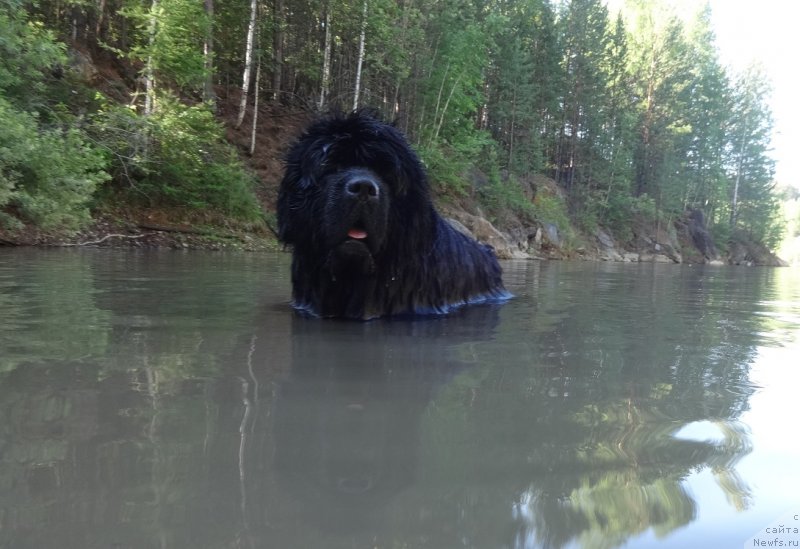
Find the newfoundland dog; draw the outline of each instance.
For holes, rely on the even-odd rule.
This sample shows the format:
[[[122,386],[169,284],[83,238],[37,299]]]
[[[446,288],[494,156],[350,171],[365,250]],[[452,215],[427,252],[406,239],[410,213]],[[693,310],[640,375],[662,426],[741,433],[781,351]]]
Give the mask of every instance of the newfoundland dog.
[[[505,300],[511,296],[503,287],[500,267],[491,247],[480,243],[453,228],[434,209],[425,172],[419,159],[399,130],[365,110],[346,115],[333,115],[311,124],[287,153],[285,173],[280,186],[277,208],[279,239],[292,247],[293,306],[316,316],[368,319],[389,315],[442,314],[465,304]]]

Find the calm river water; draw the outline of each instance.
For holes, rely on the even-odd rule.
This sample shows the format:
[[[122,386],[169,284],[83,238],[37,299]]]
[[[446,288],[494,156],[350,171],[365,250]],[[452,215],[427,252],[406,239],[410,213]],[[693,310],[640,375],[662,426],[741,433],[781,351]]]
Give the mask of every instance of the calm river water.
[[[780,538],[785,547],[799,546],[800,460],[800,277],[798,270],[553,262],[505,262],[506,285],[517,297],[503,306],[475,306],[444,318],[343,322],[301,318],[289,308],[288,254],[0,249],[0,549],[288,548],[749,547]]]

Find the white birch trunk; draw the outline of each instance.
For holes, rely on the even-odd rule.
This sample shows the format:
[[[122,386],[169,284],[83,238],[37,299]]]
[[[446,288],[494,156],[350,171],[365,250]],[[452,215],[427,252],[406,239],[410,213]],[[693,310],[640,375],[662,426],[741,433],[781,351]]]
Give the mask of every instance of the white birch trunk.
[[[444,121],[449,104],[455,90],[458,86],[463,75],[463,71],[456,79],[453,85],[442,109],[438,124],[431,142],[433,144],[437,139]]]
[[[145,116],[149,116],[154,112],[155,106],[155,79],[154,64],[152,50],[154,46],[157,30],[157,14],[159,7],[159,0],[152,0],[148,26],[148,37],[149,51],[145,67],[145,101],[144,112]]]
[[[353,110],[358,110],[361,81],[363,61],[365,48],[365,42],[367,19],[368,0],[364,0],[363,7],[361,30],[359,45],[359,52],[357,66],[356,78],[354,94]]]
[[[275,0],[273,7],[273,79],[272,83],[273,91],[273,95],[272,99],[276,102],[280,100],[282,84],[283,58],[284,32],[284,4],[283,0]]]
[[[251,79],[253,60],[253,53],[255,41],[255,33],[257,18],[257,0],[251,0],[251,8],[247,36],[245,56],[245,65],[243,75],[243,81],[239,112],[236,125],[237,130],[242,125],[246,110]]]
[[[326,6],[325,25],[325,37],[324,52],[320,98],[318,104],[318,109],[323,110],[329,92],[330,74],[330,60],[332,43],[331,22],[330,5]]]
[[[203,96],[204,100],[212,103],[212,108],[214,108],[214,104],[216,100],[213,84],[214,71],[213,66],[213,48],[214,50],[213,37],[214,7],[214,0],[204,0],[205,10],[208,17],[208,25],[204,42],[204,61],[205,79]]]
[[[254,153],[256,142],[256,134],[258,117],[259,99],[259,85],[261,73],[261,58],[259,54],[257,64],[254,88],[254,109],[252,122],[251,139],[250,148],[249,150],[251,157]]]

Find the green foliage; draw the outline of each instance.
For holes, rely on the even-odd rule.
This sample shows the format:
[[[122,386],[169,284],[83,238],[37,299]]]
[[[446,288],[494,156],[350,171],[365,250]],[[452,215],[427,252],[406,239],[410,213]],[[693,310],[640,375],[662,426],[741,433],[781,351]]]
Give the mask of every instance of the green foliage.
[[[594,159],[598,150],[598,140],[602,132],[603,118],[603,108],[606,92],[606,76],[602,61],[608,47],[609,38],[607,10],[599,0],[573,0],[563,6],[559,23],[562,54],[561,68],[564,79],[562,99],[562,124],[557,142],[559,153],[555,158],[557,180],[566,187],[573,202],[580,193],[580,188],[590,185],[595,164]]]
[[[87,103],[81,83],[71,82],[72,94],[57,92],[63,85],[48,75],[53,68],[65,63],[64,48],[17,4],[5,2],[9,10],[0,14],[0,133],[0,208],[4,211],[0,220],[5,226],[18,226],[23,219],[45,228],[76,228],[90,219],[88,208],[101,184],[112,178],[118,184],[108,190],[125,189],[135,200],[145,200],[151,205],[169,205],[211,210],[241,219],[258,220],[261,212],[253,193],[254,179],[245,171],[232,148],[225,143],[223,129],[206,105],[186,106],[165,91],[158,96],[158,107],[152,116],[144,117],[126,107],[110,103],[101,97]],[[182,87],[195,88],[203,81],[202,56],[196,53],[195,43],[206,23],[201,8],[178,0],[164,0],[154,14],[161,30],[146,50],[134,47],[131,53],[152,56],[161,73]],[[95,109],[76,118],[70,111]],[[82,104],[69,105],[61,102],[81,98]]]
[[[719,252],[724,253],[728,251],[731,238],[731,227],[727,220],[709,224],[709,228],[714,242],[714,244]]]
[[[769,157],[770,141],[772,130],[772,118],[766,100],[772,91],[759,66],[751,66],[736,78],[731,100],[732,105],[730,121],[731,145],[726,167],[734,186],[730,191],[730,230],[746,232],[752,240],[774,243],[779,240],[782,229],[779,219],[779,199],[774,189],[774,161]]]
[[[482,203],[486,205],[493,214],[493,218],[502,220],[503,212],[510,211],[529,219],[536,219],[536,211],[532,203],[524,193],[522,188],[515,178],[510,178],[503,180],[494,177],[481,193]]]
[[[488,182],[478,189],[478,197],[483,205],[487,207],[491,215],[497,220],[501,220],[505,212],[512,212],[531,221],[535,218],[535,212],[531,202],[524,192],[522,186],[515,176],[507,172],[505,176],[501,175],[498,158],[499,146],[486,146],[484,157],[479,164],[488,168],[487,178]]]
[[[604,225],[611,229],[621,242],[625,242],[630,241],[633,237],[632,223],[633,219],[631,209],[631,196],[623,194],[615,194],[610,196],[608,200],[600,203],[600,216]]]
[[[713,227],[729,223],[729,231],[771,244],[780,233],[769,143],[772,130],[765,77],[757,71],[732,76],[719,63],[708,5],[701,6],[693,20],[681,20],[665,0],[628,0],[613,20],[602,0],[520,0],[488,3],[476,0],[369,0],[364,20],[364,2],[351,0],[280,0],[259,11],[255,56],[260,62],[262,95],[285,104],[319,105],[324,86],[325,107],[351,108],[358,78],[360,104],[377,108],[409,135],[427,166],[435,189],[442,194],[472,196],[500,220],[504,210],[539,219],[562,216],[551,195],[531,205],[519,181],[538,173],[556,179],[574,222],[590,232],[598,225],[610,227],[624,239],[632,233],[632,219],[662,225],[690,208],[702,208]],[[259,216],[250,179],[224,141],[224,134],[205,105],[189,105],[214,85],[232,88],[242,81],[245,39],[250,15],[249,3],[214,3],[214,7],[191,0],[122,0],[116,3],[57,2],[46,0],[26,5],[18,0],[0,0],[0,90],[10,106],[6,137],[19,130],[19,117],[34,112],[38,145],[69,135],[53,151],[82,150],[83,130],[105,153],[114,185],[106,187],[150,203],[214,210],[250,220]],[[57,35],[83,52],[103,49],[139,73],[128,107],[94,104],[65,78],[55,86],[56,73],[69,65]],[[45,201],[44,182],[27,186],[43,191],[22,196],[17,167],[7,168],[0,183],[0,204],[31,218],[54,208]],[[54,159],[49,163],[79,172],[96,162],[78,153],[75,167]],[[488,183],[470,189],[466,173],[487,173]],[[366,47],[363,58],[359,49],[363,29]],[[6,166],[19,150],[10,147]],[[137,114],[144,96],[146,116]],[[59,197],[57,203],[78,204]],[[114,88],[124,95],[125,83]]]
[[[460,16],[451,18],[442,13],[440,22],[439,55],[432,64],[430,77],[423,83],[427,88],[423,94],[426,108],[430,115],[422,117],[420,133],[423,141],[430,146],[445,143],[452,147],[463,148],[472,148],[475,128],[472,117],[484,99],[481,92],[482,82],[482,72],[488,61],[486,44],[487,36],[479,24],[471,21],[464,21]]]
[[[438,192],[459,196],[464,196],[469,194],[471,190],[466,179],[466,175],[475,164],[475,158],[492,158],[493,143],[488,135],[484,132],[472,130],[464,133],[461,139],[454,143],[433,143],[423,144],[418,147],[419,154],[428,171],[428,175],[432,185]],[[490,160],[486,165],[490,170],[493,164]]]
[[[419,155],[426,168],[431,185],[437,192],[447,195],[466,196],[469,192],[468,184],[464,176],[469,167],[469,163],[455,155],[449,154],[441,147],[423,147],[418,148]]]
[[[37,111],[49,106],[46,97],[48,72],[65,61],[64,49],[40,23],[30,20],[20,4],[6,1],[0,14],[0,209],[4,210],[0,222],[7,227],[19,227],[22,220],[33,222],[44,228],[76,228],[89,219],[88,206],[95,188],[109,177],[104,171],[106,161],[78,129],[69,127],[50,111],[46,111],[50,120],[46,125]]]
[[[547,192],[538,192],[533,201],[533,214],[534,218],[542,223],[552,223],[557,227],[560,233],[569,239],[574,236],[570,219],[566,203],[560,196]]]
[[[253,193],[254,179],[244,171],[233,150],[222,142],[221,129],[206,108],[186,107],[176,103],[176,110],[161,109],[153,121],[153,132],[154,146],[152,162],[159,169],[146,177],[142,184],[144,193],[154,196],[160,196],[166,203],[200,209],[214,209],[235,217],[246,219],[257,219],[260,212]]]
[[[92,127],[96,139],[107,147],[113,160],[113,172],[120,186],[134,198],[152,205],[167,205],[217,211],[240,219],[255,220],[260,218],[260,209],[254,195],[254,179],[244,169],[232,148],[224,142],[224,130],[206,105],[187,106],[166,94],[159,98],[159,107],[151,117],[142,117],[127,108],[107,105],[105,110],[95,116]]]
[[[560,71],[558,64],[553,34],[552,14],[549,4],[540,0],[527,0],[498,7],[498,23],[493,30],[492,56],[487,81],[488,94],[487,103],[488,127],[502,151],[498,156],[502,165],[513,173],[524,175],[540,172],[544,167],[544,145],[546,138],[536,121],[553,101]]]
[[[36,106],[45,86],[43,73],[66,61],[64,44],[56,42],[51,31],[45,29],[41,23],[29,19],[23,3],[15,0],[0,0],[0,93],[16,105],[25,109],[30,109]]]
[[[211,22],[204,10],[202,2],[183,0],[159,0],[158,4],[150,4],[146,7],[140,4],[134,4],[123,12],[135,24],[141,37],[137,43],[127,52],[120,52],[139,62],[149,60],[158,79],[164,79],[176,85],[178,89],[188,92],[198,92],[202,86],[206,75],[202,47],[203,39]],[[151,41],[148,35],[151,29],[154,31]]]
[[[104,170],[106,162],[102,154],[85,140],[85,136],[76,129],[43,129],[36,116],[17,110],[5,100],[0,97],[0,208],[11,207],[17,216],[46,228],[62,227],[75,228],[89,220],[88,206],[95,188],[109,178]],[[9,226],[19,226],[19,220],[6,213],[0,221]]]
[[[62,108],[50,106],[46,94],[48,86],[47,75],[57,65],[65,62],[64,49],[40,23],[30,20],[20,3],[6,0],[0,3],[4,9],[0,12],[0,222],[7,227],[19,227],[23,219],[47,228],[60,227],[75,228],[89,219],[88,206],[95,188],[109,177],[104,173],[105,160],[78,129],[70,126],[73,120]],[[46,124],[41,113],[48,114]]]

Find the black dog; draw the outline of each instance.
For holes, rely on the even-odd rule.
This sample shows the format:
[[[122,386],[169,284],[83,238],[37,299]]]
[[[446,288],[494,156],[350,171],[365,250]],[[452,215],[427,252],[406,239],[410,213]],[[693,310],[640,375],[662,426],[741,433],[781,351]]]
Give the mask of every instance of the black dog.
[[[465,304],[506,299],[510,296],[503,287],[500,268],[492,248],[477,242],[454,228],[439,216],[432,204],[425,172],[418,158],[400,131],[364,110],[347,115],[334,115],[313,123],[289,150],[278,199],[278,231],[280,240],[293,248],[292,277],[294,306],[317,316],[367,319],[388,315],[417,314],[442,314]]]

